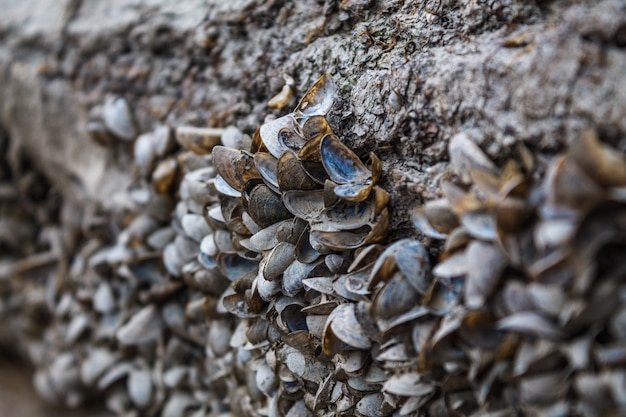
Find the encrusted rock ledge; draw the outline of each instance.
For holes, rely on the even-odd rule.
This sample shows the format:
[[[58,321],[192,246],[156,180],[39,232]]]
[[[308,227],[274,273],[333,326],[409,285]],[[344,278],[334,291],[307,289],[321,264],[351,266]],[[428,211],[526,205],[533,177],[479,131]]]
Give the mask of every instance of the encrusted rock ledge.
[[[592,415],[624,408],[622,273],[616,262],[623,250],[623,152],[626,148],[626,8],[621,1],[584,2],[346,1],[307,2],[114,0],[110,2],[0,0],[0,263],[0,343],[36,365],[35,387],[45,399],[74,407],[93,397],[106,397],[107,407],[119,415],[324,414],[380,415],[388,412],[516,415]],[[359,168],[348,177],[326,166],[321,172],[331,178],[330,194],[360,205],[376,187],[389,196],[388,234],[350,247],[335,242],[311,248],[324,255],[326,271],[345,277],[368,266],[366,291],[311,280],[308,287],[278,289],[282,296],[299,298],[292,304],[262,298],[259,311],[240,310],[240,320],[228,314],[252,301],[258,280],[240,275],[254,260],[244,249],[263,252],[278,248],[238,237],[266,227],[228,198],[252,199],[243,183],[217,184],[210,149],[219,142],[244,151],[261,136],[255,129],[292,109],[307,115],[299,100],[325,71],[336,82],[335,103],[324,112],[329,128],[348,149],[326,139],[323,147],[348,156]],[[384,296],[400,292],[426,310],[393,311],[381,321],[367,320],[362,305],[384,311]],[[341,333],[343,327],[299,318],[328,315],[334,306],[331,323],[365,324],[366,340]],[[281,252],[304,248],[283,229]],[[410,266],[389,245],[402,238]],[[476,257],[483,259],[494,275],[477,275]],[[377,241],[385,246],[358,253],[350,250]],[[279,261],[269,283],[284,274],[288,265]],[[319,295],[328,297],[327,309],[309,304]],[[217,257],[217,252],[241,256],[230,277],[232,255]],[[255,314],[273,312],[258,324],[245,314]],[[435,280],[422,283],[419,270]],[[313,135],[298,118],[304,136]],[[593,247],[580,248],[587,235]],[[377,254],[382,263],[369,265]]]

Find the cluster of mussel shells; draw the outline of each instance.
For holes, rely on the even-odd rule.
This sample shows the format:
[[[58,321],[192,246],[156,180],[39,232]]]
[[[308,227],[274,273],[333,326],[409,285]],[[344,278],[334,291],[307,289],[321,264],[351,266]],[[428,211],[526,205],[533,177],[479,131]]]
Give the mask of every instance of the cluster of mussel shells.
[[[626,158],[590,131],[571,143],[564,154],[545,159],[536,157],[522,144],[511,149],[509,160],[497,165],[463,132],[449,141],[450,172],[441,186],[443,196],[415,210],[412,219],[422,238],[385,242],[389,219],[389,194],[378,185],[383,165],[373,152],[365,163],[335,136],[325,117],[333,105],[335,86],[326,74],[307,91],[293,112],[265,122],[251,138],[233,127],[224,129],[160,126],[137,137],[129,105],[118,98],[109,99],[89,130],[133,141],[136,181],[126,192],[126,203],[113,214],[88,207],[79,225],[70,224],[71,215],[62,216],[57,229],[80,228],[72,246],[58,244],[50,232],[47,255],[36,254],[21,266],[21,275],[44,277],[18,289],[0,286],[0,314],[22,335],[27,335],[28,357],[35,365],[34,387],[47,399],[75,406],[93,396],[105,396],[108,409],[122,416],[271,416],[492,415],[589,416],[626,413],[626,314],[622,262],[626,233]]]
[[[413,222],[428,239],[445,241],[438,263],[432,270],[433,279],[453,287],[460,282],[456,303],[437,324],[424,322],[414,328],[419,355],[421,379],[431,378],[440,370],[445,370],[447,377],[438,387],[448,408],[501,415],[580,416],[619,415],[626,413],[626,308],[623,301],[625,270],[622,256],[625,252],[626,230],[623,223],[626,207],[626,155],[601,141],[593,130],[587,130],[569,144],[567,151],[548,160],[538,160],[522,145],[515,148],[510,159],[498,167],[462,132],[448,142],[453,175],[441,184],[443,198],[425,203],[413,213]],[[428,336],[423,336],[418,326],[425,326]]]
[[[309,415],[316,410],[334,410],[328,389],[343,398],[344,409],[354,408],[356,397],[348,384],[335,385],[331,353],[351,325],[333,308],[348,301],[328,286],[348,291],[332,280],[347,271],[354,249],[384,239],[388,222],[388,194],[375,184],[382,173],[380,161],[371,154],[371,169],[334,136],[324,116],[333,103],[334,85],[327,74],[307,93],[294,113],[264,124],[252,139],[234,128],[220,129],[160,126],[133,139],[136,181],[126,192],[125,204],[115,213],[104,214],[91,207],[80,225],[82,237],[66,261],[63,284],[50,279],[44,286],[49,297],[38,305],[53,316],[41,335],[27,343],[34,349],[29,358],[37,367],[33,382],[41,396],[74,407],[94,396],[105,396],[107,407],[117,415],[212,415]],[[110,99],[106,107],[119,103],[119,99]],[[321,349],[321,339],[332,343]],[[314,407],[312,397],[320,390]]]
[[[371,267],[381,247],[375,243],[384,239],[387,231],[389,194],[376,185],[382,171],[381,161],[370,153],[371,167],[367,166],[334,135],[325,117],[333,103],[335,88],[329,76],[324,74],[306,94],[292,113],[265,123],[255,133],[249,151],[216,145],[212,153],[217,175],[213,184],[220,195],[220,205],[208,209],[209,223],[220,222],[229,230],[232,250],[215,250],[212,245],[201,248],[203,266],[227,276],[233,284],[221,297],[222,308],[241,319],[230,345],[240,346],[252,353],[250,368],[253,372],[255,385],[262,395],[248,394],[252,408],[246,415],[275,415],[304,416],[320,414],[346,414],[358,409],[360,415],[377,415],[382,399],[380,392],[384,370],[372,368],[372,381],[363,379],[372,342],[357,318],[354,302],[360,300],[368,292],[366,282],[360,282],[368,273],[362,266]],[[367,248],[357,260],[353,259],[356,251]],[[350,365],[344,362],[350,356]]]

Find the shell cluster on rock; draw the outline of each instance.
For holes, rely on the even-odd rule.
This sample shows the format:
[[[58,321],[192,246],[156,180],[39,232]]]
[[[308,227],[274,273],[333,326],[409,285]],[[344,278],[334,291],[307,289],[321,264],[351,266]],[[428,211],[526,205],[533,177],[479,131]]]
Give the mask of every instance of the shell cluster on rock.
[[[0,242],[13,251],[0,262],[0,318],[8,320],[35,367],[34,385],[44,398],[74,407],[93,396],[105,396],[108,409],[122,416],[376,416],[531,415],[550,416],[623,414],[626,410],[626,315],[621,254],[625,254],[626,157],[588,132],[551,160],[538,160],[522,144],[511,151],[510,159],[498,166],[463,132],[449,140],[451,171],[441,186],[443,197],[416,208],[411,219],[424,239],[385,240],[389,222],[389,194],[377,184],[384,169],[373,152],[365,162],[335,136],[326,118],[337,92],[329,75],[324,75],[307,91],[293,112],[265,123],[251,137],[234,128],[160,127],[137,136],[127,102],[110,98],[91,133],[133,141],[137,182],[126,191],[130,207],[110,215],[89,209],[78,224],[72,223],[70,203],[55,217],[19,195],[34,196],[32,191],[20,193],[3,186],[11,181],[29,190],[35,185],[29,172],[10,175],[9,162],[0,163],[0,207],[31,237],[33,221],[57,225],[33,248],[10,245],[11,234],[0,233]],[[30,218],[8,210],[15,200],[34,207]]]
[[[455,369],[454,379],[462,381],[463,390],[446,393],[447,405],[454,395],[464,399],[456,403],[462,408],[499,409],[510,414],[520,410],[527,414],[546,416],[623,414],[626,410],[626,370],[624,366],[624,305],[622,297],[624,282],[625,227],[620,220],[625,209],[626,157],[620,152],[601,142],[594,131],[586,131],[563,153],[540,165],[524,146],[518,147],[516,156],[498,167],[463,133],[453,137],[449,144],[449,154],[456,179],[442,183],[443,199],[429,202],[414,212],[413,220],[420,231],[433,239],[446,239],[440,261],[432,270],[434,278],[444,282],[463,281],[459,301],[437,326],[420,354],[421,374],[430,374],[438,368]],[[536,177],[537,171],[545,171],[545,175]]]

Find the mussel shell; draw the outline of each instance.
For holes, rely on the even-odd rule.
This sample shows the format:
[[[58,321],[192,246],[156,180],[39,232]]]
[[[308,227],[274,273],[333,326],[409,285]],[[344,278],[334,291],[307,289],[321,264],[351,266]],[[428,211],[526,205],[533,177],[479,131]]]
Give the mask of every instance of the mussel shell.
[[[251,154],[255,154],[258,152],[268,152],[267,148],[263,142],[260,134],[260,130],[261,126],[259,126],[256,130],[252,138],[252,143],[250,149]]]
[[[160,312],[152,303],[140,310],[131,317],[129,321],[119,328],[116,333],[116,337],[119,342],[124,345],[133,345],[146,343],[157,339],[162,333],[163,321]]]
[[[134,142],[133,154],[135,163],[142,175],[145,175],[151,171],[156,157],[156,153],[154,147],[154,134],[151,132],[140,134]]]
[[[449,283],[445,283],[439,280],[434,280],[430,289],[424,298],[424,304],[433,315],[444,315],[450,312],[453,307],[458,303],[461,294]]]
[[[174,183],[178,169],[178,165],[176,159],[172,158],[168,158],[159,162],[152,173],[152,182],[157,193],[166,195]]]
[[[312,180],[321,185],[324,185],[325,181],[328,179],[328,175],[322,163],[320,162],[301,159],[301,163],[304,171]]]
[[[302,129],[304,136],[307,140],[307,144],[312,141],[319,140],[325,136],[333,133],[331,128],[324,116],[319,115],[317,116],[308,117],[304,123]]]
[[[176,140],[180,145],[196,154],[200,155],[209,154],[214,147],[220,143],[222,132],[223,134],[223,129],[209,128],[201,128],[190,126],[179,126],[175,132]]]
[[[408,281],[404,276],[397,274],[378,292],[374,298],[373,313],[378,317],[385,319],[399,315],[407,311],[418,304],[420,298],[419,294]]]
[[[450,182],[445,181],[441,183],[442,192],[447,200],[448,200],[450,209],[458,216],[461,216],[467,212],[479,210],[483,208],[482,204],[475,196],[468,192],[467,192],[460,187]]]
[[[247,274],[257,269],[258,266],[256,262],[241,257],[237,254],[233,253],[222,253],[217,254],[217,266],[222,274],[231,281],[234,282],[238,280]]]
[[[545,193],[547,197],[547,207],[543,207],[544,211],[552,210],[557,216],[559,212],[566,210],[566,213],[574,209],[577,214],[584,214],[596,204],[603,195],[603,191],[598,184],[589,177],[587,173],[580,168],[573,159],[566,156],[562,156],[554,159],[547,171],[543,184]]]
[[[304,162],[321,163],[322,162],[320,152],[320,143],[323,136],[317,136],[312,138],[299,150],[298,155],[299,159]],[[332,133],[327,134],[332,136]]]
[[[231,187],[238,191],[242,191],[245,184],[252,179],[260,179],[261,176],[255,165],[253,156],[247,152],[229,148],[222,146],[215,146],[212,151],[214,166],[217,171]]]
[[[302,233],[298,239],[296,243],[296,256],[299,262],[310,263],[315,261],[320,255],[311,245],[310,240],[310,234],[309,229],[305,229]]]
[[[270,99],[267,104],[269,108],[280,109],[284,108],[288,104],[291,99],[293,95],[293,91],[291,85],[285,84],[279,93]]]
[[[308,330],[306,319],[306,314],[301,312],[302,306],[295,304],[291,304],[284,308],[280,313],[280,317],[289,332],[295,332],[301,330]]]
[[[104,124],[109,131],[118,138],[129,142],[135,138],[137,134],[137,130],[135,124],[130,108],[126,100],[121,97],[111,97],[106,100],[102,110],[102,117]]]
[[[321,190],[309,191],[291,190],[283,193],[283,201],[285,206],[290,213],[295,216],[309,222],[316,221],[320,218],[321,214],[325,207],[324,200],[324,192]]]
[[[285,152],[289,150],[299,150],[306,142],[294,117],[291,113],[287,115],[266,123],[262,125],[259,131],[260,138],[267,149],[275,158],[279,158]]]
[[[383,391],[392,394],[408,397],[418,397],[426,395],[434,391],[435,387],[433,384],[423,381],[421,377],[417,372],[410,373],[391,376],[383,385]]]
[[[334,188],[335,195],[341,199],[352,202],[362,202],[368,198],[372,189],[372,183],[360,184],[362,183],[350,183],[346,184],[341,184]]]
[[[247,303],[244,295],[242,294],[232,293],[234,294],[224,294],[222,298],[222,303],[226,310],[232,314],[240,318],[253,318],[258,314],[251,310]]]
[[[298,241],[304,231],[307,227],[307,222],[301,219],[295,217],[291,219],[283,222],[282,221],[280,226],[276,232],[277,239],[282,242],[287,242],[291,243],[295,245]]]
[[[471,141],[465,133],[459,133],[450,140],[448,147],[448,151],[452,166],[465,183],[471,181],[470,171],[476,169],[488,172],[494,175],[498,175],[498,169],[493,163],[473,141]]]
[[[580,167],[594,180],[602,186],[617,187],[626,185],[626,158],[621,152],[601,143],[597,135],[593,130],[587,130],[581,134],[581,137],[573,144],[569,147],[568,152]]]
[[[220,193],[227,196],[236,198],[241,196],[241,192],[230,186],[221,175],[218,174],[215,178],[214,183],[215,189]]]
[[[263,275],[266,280],[273,281],[279,278],[285,270],[295,259],[295,245],[285,242],[281,242],[267,255],[267,260],[263,269]]]
[[[396,251],[395,256],[396,264],[399,270],[413,287],[422,294],[426,293],[431,283],[430,262],[428,253],[423,245],[418,241],[413,239],[406,242]]]
[[[247,195],[247,206],[249,215],[259,227],[265,228],[275,223],[292,217],[293,216],[284,205],[280,196],[274,192],[266,185],[264,183],[260,184],[253,184],[249,192],[245,192]]]
[[[299,112],[307,116],[314,116],[318,115],[323,116],[329,111],[333,104],[336,88],[329,74],[326,73],[318,79],[312,87],[308,90],[300,101],[296,108],[296,112]]]
[[[246,331],[246,336],[249,342],[255,345],[264,341],[267,339],[267,335],[270,325],[269,321],[263,319],[259,319],[252,322],[249,326]]]
[[[316,230],[311,230],[310,234],[311,244],[313,248],[322,253],[326,253],[329,249],[338,251],[358,248],[367,242],[367,237],[372,230],[364,226],[364,230],[350,231],[334,231],[332,232]]]
[[[338,140],[329,135],[322,138],[320,145],[320,153],[323,165],[331,180],[339,184],[354,183],[362,183],[371,180],[372,176],[370,171],[352,150]]]
[[[325,352],[328,356],[332,356],[334,352],[336,344],[331,340],[335,337],[349,346],[360,349],[369,349],[372,345],[371,341],[358,321],[355,315],[355,304],[348,303],[337,306],[330,315],[328,319],[324,330],[324,334],[322,346]]]
[[[482,307],[486,300],[491,294],[499,282],[499,278],[507,264],[504,254],[496,247],[490,244],[478,241],[473,241],[467,248],[466,257],[468,264],[468,270],[464,289],[465,301],[467,306],[471,308],[478,308]]]
[[[293,152],[286,151],[278,160],[276,169],[277,181],[281,191],[294,190],[312,190],[320,188],[319,184],[309,177],[309,176],[304,169],[301,162]]]
[[[425,204],[422,212],[432,227],[442,234],[447,235],[459,225],[458,219],[452,210],[447,199],[437,199],[439,200],[430,201]]]
[[[256,168],[264,182],[271,188],[275,191],[278,191],[279,185],[277,175],[277,166],[278,160],[270,154],[266,152],[258,152],[254,154],[254,160]]]
[[[382,245],[376,244],[372,244],[356,249],[354,255],[354,259],[348,269],[348,272],[352,272],[366,268],[368,265],[372,265],[378,260],[385,249]]]
[[[372,226],[364,226],[354,230],[346,231],[327,231],[311,229],[310,237],[312,247],[321,253],[326,253],[328,249],[333,250],[342,250],[355,249],[369,243],[377,242],[385,238],[389,224],[388,210],[384,209],[378,217]]]
[[[323,202],[324,206],[328,208],[332,207],[339,201],[339,197],[336,195],[334,191],[337,186],[337,184],[332,181],[328,179],[324,182]]]
[[[250,242],[251,248],[259,252],[265,251],[269,250],[273,248],[278,244],[279,240],[277,234],[277,232],[281,225],[286,223],[290,223],[290,220],[284,220],[284,221],[275,223],[263,229],[256,233],[250,238]]]
[[[303,263],[295,259],[285,270],[284,269],[282,282],[283,292],[289,296],[294,296],[299,292],[304,289],[303,280],[309,277],[310,275],[322,261],[320,260],[314,263]]]

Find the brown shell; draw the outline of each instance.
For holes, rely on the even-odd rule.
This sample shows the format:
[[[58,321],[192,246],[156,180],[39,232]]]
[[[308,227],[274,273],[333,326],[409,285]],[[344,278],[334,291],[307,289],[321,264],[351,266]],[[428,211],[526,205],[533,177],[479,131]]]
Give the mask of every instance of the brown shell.
[[[263,228],[267,227],[282,220],[292,217],[292,215],[285,207],[280,196],[273,191],[265,184],[252,185],[248,192],[244,191],[247,196],[247,202],[248,212],[257,225]]]
[[[311,179],[304,169],[301,162],[293,152],[287,151],[278,159],[276,170],[277,181],[281,191],[296,190],[313,190],[321,187],[319,184]]]
[[[260,179],[261,176],[256,167],[254,161],[254,156],[247,152],[221,146],[215,146],[212,152],[214,164],[216,170],[232,188],[238,191],[242,191],[244,185],[252,179]]]

